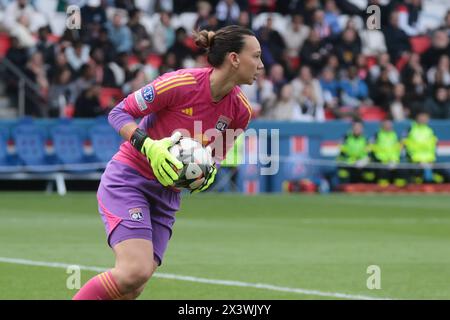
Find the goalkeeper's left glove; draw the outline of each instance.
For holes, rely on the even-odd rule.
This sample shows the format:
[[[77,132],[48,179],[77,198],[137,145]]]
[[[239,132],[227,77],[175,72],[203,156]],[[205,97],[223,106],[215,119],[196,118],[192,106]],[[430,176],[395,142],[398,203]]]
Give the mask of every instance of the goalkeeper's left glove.
[[[150,160],[150,164],[154,174],[158,181],[164,186],[172,185],[174,181],[178,179],[178,175],[177,171],[183,167],[183,164],[178,160],[169,152],[169,148],[181,139],[181,133],[177,131],[170,137],[159,140],[153,140],[147,136],[147,134],[141,129],[137,128],[131,137],[130,143]]]

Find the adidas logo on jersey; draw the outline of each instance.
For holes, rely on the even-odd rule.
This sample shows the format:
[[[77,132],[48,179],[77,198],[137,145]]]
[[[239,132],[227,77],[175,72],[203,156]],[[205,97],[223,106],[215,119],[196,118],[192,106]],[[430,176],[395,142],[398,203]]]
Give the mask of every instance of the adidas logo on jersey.
[[[194,115],[193,114],[193,108],[192,107],[183,109],[182,108],[182,112],[187,115],[190,116]]]

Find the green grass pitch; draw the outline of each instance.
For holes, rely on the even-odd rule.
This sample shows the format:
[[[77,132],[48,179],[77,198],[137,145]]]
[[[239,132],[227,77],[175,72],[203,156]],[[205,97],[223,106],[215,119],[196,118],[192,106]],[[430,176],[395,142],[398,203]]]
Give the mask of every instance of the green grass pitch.
[[[268,195],[254,196],[206,194],[184,197],[164,261],[157,273],[193,277],[202,279],[240,281],[250,286],[231,286],[215,283],[204,283],[157,277],[151,279],[140,299],[339,299],[339,294],[396,299],[450,299],[450,198],[446,195]],[[113,254],[106,244],[103,225],[98,214],[95,193],[69,193],[66,197],[30,192],[0,192],[0,259],[11,258],[45,262],[56,262],[109,268],[113,263]],[[0,262],[0,299],[69,299],[77,292],[66,287],[67,275],[65,268]],[[381,289],[369,290],[366,285],[369,265],[378,265],[381,270]],[[284,292],[251,286],[257,283],[293,289]],[[81,283],[85,282],[97,272],[81,270]],[[303,290],[317,290],[318,295]]]

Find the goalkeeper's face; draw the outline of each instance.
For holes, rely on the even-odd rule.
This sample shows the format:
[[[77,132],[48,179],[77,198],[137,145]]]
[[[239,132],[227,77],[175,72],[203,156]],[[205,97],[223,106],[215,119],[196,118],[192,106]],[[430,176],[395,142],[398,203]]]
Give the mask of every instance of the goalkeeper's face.
[[[255,36],[245,36],[245,44],[242,50],[238,55],[237,64],[237,74],[240,84],[247,84],[251,85],[257,78],[264,68],[261,58],[261,48],[259,43]]]

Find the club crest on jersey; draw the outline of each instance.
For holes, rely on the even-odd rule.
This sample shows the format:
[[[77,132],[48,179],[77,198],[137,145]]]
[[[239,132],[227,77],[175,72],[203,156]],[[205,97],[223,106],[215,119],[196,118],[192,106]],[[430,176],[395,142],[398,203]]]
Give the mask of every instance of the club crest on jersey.
[[[144,219],[143,214],[141,208],[132,208],[134,209],[130,209],[129,212],[130,218],[135,221],[142,221]]]
[[[142,95],[145,101],[147,102],[151,102],[153,101],[155,97],[155,93],[154,89],[152,85],[148,85],[142,89]]]
[[[228,117],[221,115],[218,120],[215,126],[216,129],[222,132],[226,130],[229,125],[231,121]]]

